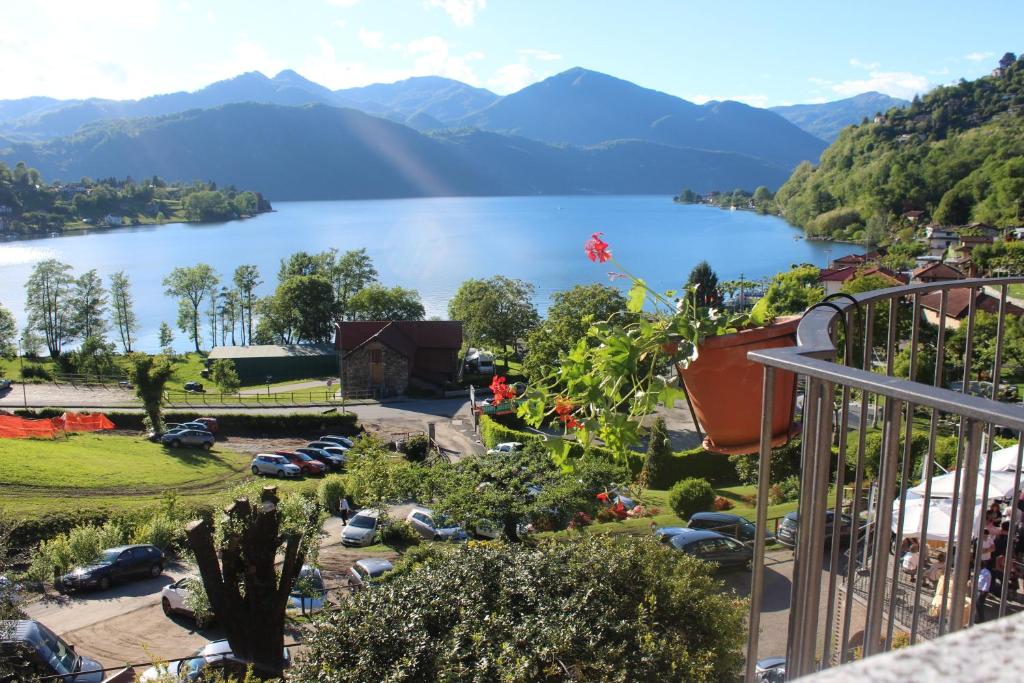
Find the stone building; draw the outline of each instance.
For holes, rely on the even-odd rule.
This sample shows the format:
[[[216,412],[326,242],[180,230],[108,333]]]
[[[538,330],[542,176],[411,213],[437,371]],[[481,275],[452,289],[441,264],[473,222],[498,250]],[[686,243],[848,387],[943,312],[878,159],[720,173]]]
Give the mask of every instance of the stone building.
[[[462,323],[458,321],[354,321],[339,323],[336,327],[336,348],[342,355],[342,384],[347,395],[358,396],[368,394],[378,398],[403,394],[411,387],[425,391],[440,391],[458,375],[462,342]]]

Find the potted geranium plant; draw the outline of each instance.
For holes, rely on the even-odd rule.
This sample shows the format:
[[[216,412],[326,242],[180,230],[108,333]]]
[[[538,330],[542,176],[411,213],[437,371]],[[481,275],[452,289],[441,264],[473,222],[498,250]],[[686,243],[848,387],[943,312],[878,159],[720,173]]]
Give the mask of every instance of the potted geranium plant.
[[[629,279],[628,309],[632,316],[592,322],[587,334],[543,381],[533,384],[521,399],[518,414],[535,427],[555,418],[582,443],[589,443],[595,435],[613,452],[623,454],[640,441],[642,422],[660,404],[671,405],[688,394],[695,416],[706,435],[704,445],[708,450],[724,453],[756,453],[760,435],[763,367],[747,359],[747,351],[794,345],[797,319],[762,320],[701,305],[696,285],[679,291],[656,292],[643,280],[618,267],[601,233],[594,233],[584,247],[589,260],[616,265],[611,277]],[[776,378],[773,420],[773,445],[781,445],[791,437],[795,375],[781,371]],[[664,371],[674,365],[679,381]],[[568,453],[569,443],[562,443],[562,457]]]

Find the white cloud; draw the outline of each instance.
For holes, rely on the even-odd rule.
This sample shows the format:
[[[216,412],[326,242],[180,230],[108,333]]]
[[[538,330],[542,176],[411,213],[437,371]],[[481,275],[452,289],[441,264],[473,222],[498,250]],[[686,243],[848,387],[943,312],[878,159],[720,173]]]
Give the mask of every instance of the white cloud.
[[[737,101],[754,107],[763,108],[767,107],[769,103],[769,96],[762,94],[734,95],[728,96],[712,96],[701,94],[686,97],[686,99],[696,104],[704,104],[710,101]]]
[[[938,69],[929,70],[928,73],[931,75],[936,75],[938,76],[947,75],[950,73],[950,69],[947,67],[942,67]]]
[[[485,8],[486,4],[486,0],[426,0],[425,5],[429,8],[441,8],[447,13],[456,26],[464,27],[472,25],[474,21],[476,12]]]
[[[847,97],[870,91],[875,91],[902,98],[909,99],[915,95],[926,92],[930,87],[930,83],[927,77],[907,72],[886,72],[872,71],[867,79],[855,79],[843,81],[832,85],[831,89],[838,94]]]
[[[856,58],[852,58],[848,61],[851,66],[869,71],[877,70],[880,65],[878,62],[865,62],[860,60]]]
[[[818,77],[809,77],[808,80],[811,83],[817,86],[823,86],[830,85],[832,81]]]
[[[414,75],[438,75],[462,81],[472,85],[478,85],[480,80],[469,63],[483,58],[483,54],[477,51],[471,52],[461,56],[452,54],[451,47],[447,41],[438,36],[428,36],[410,42],[407,47],[407,52],[415,58],[413,67]]]
[[[358,38],[362,45],[369,48],[376,49],[383,47],[383,33],[369,30],[364,27],[360,27],[358,34]]]
[[[499,68],[493,77],[488,80],[488,84],[492,89],[500,94],[506,94],[518,91],[538,80],[538,76],[527,64],[519,62],[506,65]]]
[[[995,58],[995,53],[990,51],[985,52],[972,52],[965,55],[964,58],[970,61],[979,62],[989,59]]]
[[[527,57],[531,57],[543,61],[557,61],[563,59],[563,54],[555,53],[540,49],[527,48],[518,50],[518,54]]]
[[[334,22],[335,27],[336,27],[340,29],[344,29],[345,28],[347,24],[346,20],[342,19],[339,19]]]
[[[328,4],[339,7],[344,8],[350,8],[356,5],[361,0],[326,0]]]

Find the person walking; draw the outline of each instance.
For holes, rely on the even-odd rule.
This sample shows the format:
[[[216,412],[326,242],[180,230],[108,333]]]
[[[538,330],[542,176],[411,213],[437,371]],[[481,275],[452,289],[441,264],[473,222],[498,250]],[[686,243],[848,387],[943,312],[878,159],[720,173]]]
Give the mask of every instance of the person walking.
[[[347,499],[347,497],[343,497],[340,504],[340,513],[343,521],[343,525],[347,525],[348,520],[351,509],[350,505]]]
[[[985,562],[982,566],[977,576],[976,585],[976,623],[981,623],[986,621],[985,608],[985,604],[991,588],[992,580],[992,575],[989,567],[989,563]]]

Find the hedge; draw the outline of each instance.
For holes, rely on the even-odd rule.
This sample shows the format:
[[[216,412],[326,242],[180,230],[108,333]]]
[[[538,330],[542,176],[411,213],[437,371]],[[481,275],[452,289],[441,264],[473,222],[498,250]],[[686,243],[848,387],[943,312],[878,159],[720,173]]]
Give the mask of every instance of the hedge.
[[[227,413],[211,413],[218,421],[220,429],[236,435],[264,436],[321,433],[334,433],[342,435],[353,435],[359,432],[357,417],[354,413],[297,413],[283,414]],[[144,415],[140,412],[100,411],[112,420],[118,429],[144,431],[143,419]],[[32,410],[16,410],[17,415],[32,418],[48,418],[63,414],[66,410],[57,408],[44,408]],[[200,411],[186,413],[176,411],[164,413],[165,422],[186,422],[204,414]]]
[[[515,429],[500,423],[492,417],[485,415],[481,415],[479,424],[482,441],[487,448],[494,448],[498,443],[513,442],[520,442],[525,444],[531,441],[541,441],[542,437],[536,434]]]

